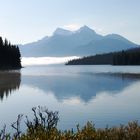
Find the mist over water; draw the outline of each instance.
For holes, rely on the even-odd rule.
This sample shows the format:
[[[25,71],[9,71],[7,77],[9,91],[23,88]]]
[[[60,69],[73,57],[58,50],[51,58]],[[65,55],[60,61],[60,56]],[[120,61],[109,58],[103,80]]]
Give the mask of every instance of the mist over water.
[[[80,58],[77,56],[69,56],[65,57],[23,57],[21,61],[22,62],[22,66],[37,65],[44,65],[59,64],[63,64],[70,60]]]

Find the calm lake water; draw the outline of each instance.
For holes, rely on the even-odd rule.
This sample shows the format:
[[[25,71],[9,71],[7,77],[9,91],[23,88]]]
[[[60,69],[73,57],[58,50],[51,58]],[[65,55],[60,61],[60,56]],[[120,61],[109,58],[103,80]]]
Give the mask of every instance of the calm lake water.
[[[140,102],[140,66],[125,66],[127,67],[119,66],[73,66],[55,65],[49,66],[32,66],[24,68],[20,71],[0,72],[0,125],[6,124],[9,125],[16,120],[18,114],[23,114],[31,116],[31,108],[39,105],[42,106],[46,106],[50,110],[59,111],[59,115],[60,119],[58,126],[61,130],[75,128],[76,124],[80,124],[81,127],[88,121],[94,122],[96,127],[104,127],[107,125],[112,126],[121,124],[125,124],[129,121],[138,120],[140,121],[140,108],[139,110]]]

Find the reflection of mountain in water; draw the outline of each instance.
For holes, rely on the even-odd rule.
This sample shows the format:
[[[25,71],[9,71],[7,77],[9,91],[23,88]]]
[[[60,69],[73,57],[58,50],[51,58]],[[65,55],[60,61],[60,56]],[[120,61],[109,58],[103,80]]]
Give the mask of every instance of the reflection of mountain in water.
[[[113,94],[117,93],[117,92],[122,90],[131,84],[131,83],[136,81],[136,79],[131,76],[123,74],[104,74],[86,73],[83,73],[79,74],[63,76],[23,76],[22,79],[22,84],[30,85],[38,88],[42,90],[47,93],[49,91],[53,92],[59,101],[63,99],[77,96],[79,97],[86,102],[87,102],[97,94],[104,91],[107,91]],[[139,79],[139,78],[137,79],[138,81]]]
[[[0,74],[0,99],[3,100],[4,96],[8,97],[9,94],[13,91],[19,89],[20,84],[21,80],[21,75],[19,71],[1,71]]]

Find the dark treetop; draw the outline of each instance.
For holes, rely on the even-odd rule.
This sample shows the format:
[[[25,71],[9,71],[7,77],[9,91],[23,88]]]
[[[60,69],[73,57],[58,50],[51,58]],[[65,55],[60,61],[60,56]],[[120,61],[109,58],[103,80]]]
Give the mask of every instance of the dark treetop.
[[[3,41],[2,37],[0,37],[0,69],[4,70],[15,69],[20,69],[22,67],[21,64],[21,56],[19,48],[17,45],[13,45],[6,39]]]

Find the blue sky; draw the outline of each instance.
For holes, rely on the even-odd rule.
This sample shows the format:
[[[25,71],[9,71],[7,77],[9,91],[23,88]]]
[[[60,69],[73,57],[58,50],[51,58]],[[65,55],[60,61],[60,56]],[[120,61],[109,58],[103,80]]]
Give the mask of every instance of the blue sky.
[[[14,43],[25,43],[34,41],[40,39],[45,36],[51,35],[56,28],[60,27],[72,30],[78,29],[81,26],[86,25],[92,28],[98,33],[104,35],[112,33],[116,33],[122,35],[128,39],[136,43],[140,44],[140,0],[0,0],[0,36],[6,37]]]

